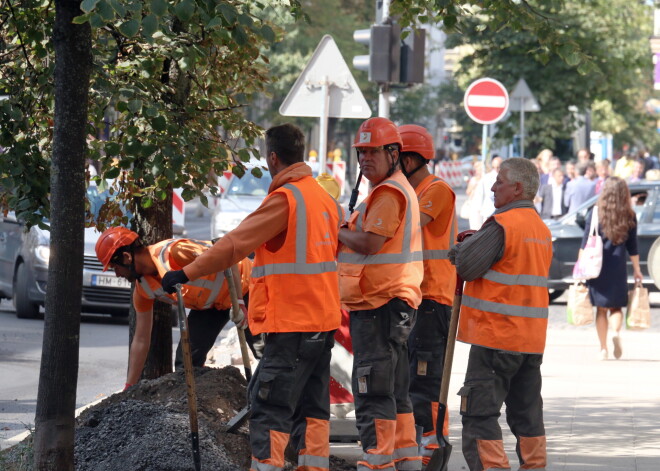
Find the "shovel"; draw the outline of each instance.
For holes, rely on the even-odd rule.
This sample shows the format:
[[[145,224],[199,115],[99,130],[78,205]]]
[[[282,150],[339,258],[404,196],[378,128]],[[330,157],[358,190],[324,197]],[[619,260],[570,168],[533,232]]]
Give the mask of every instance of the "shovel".
[[[187,319],[185,312],[183,298],[181,292],[181,284],[176,284],[176,289],[178,305],[178,315],[184,364],[184,368],[187,388],[187,394],[191,432],[192,450],[195,471],[201,471],[201,464],[199,448],[199,439],[197,409],[195,384],[191,353]]]
[[[453,360],[457,329],[461,304],[463,291],[463,279],[457,274],[455,295],[454,297],[446,347],[438,410],[436,422],[436,432],[439,448],[434,450],[430,460],[425,469],[427,471],[446,471],[449,463],[449,459],[453,447],[443,435],[444,420],[447,412],[447,403],[449,386]],[[471,230],[462,232],[457,237],[458,242],[462,242],[467,236],[472,235],[475,231]]]
[[[241,352],[246,379],[249,384],[252,374],[245,333],[243,329],[237,328],[238,335]],[[232,304],[233,318],[237,318],[240,312],[240,307],[238,303],[238,292],[231,269],[226,269],[224,274],[227,281]],[[250,413],[249,403],[229,421],[225,429],[226,432],[233,433],[240,428],[249,417]]]

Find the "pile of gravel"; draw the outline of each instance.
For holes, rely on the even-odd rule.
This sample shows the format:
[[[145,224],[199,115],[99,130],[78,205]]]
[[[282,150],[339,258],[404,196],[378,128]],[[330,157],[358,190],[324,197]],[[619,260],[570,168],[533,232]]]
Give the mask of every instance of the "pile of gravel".
[[[76,471],[105,471],[128,470],[155,471],[183,471],[194,470],[188,415],[169,410],[161,405],[134,400],[126,400],[90,413],[76,431],[75,448]],[[243,468],[228,455],[225,448],[204,425],[200,424],[199,436],[201,455],[202,469],[222,471],[239,470]]]

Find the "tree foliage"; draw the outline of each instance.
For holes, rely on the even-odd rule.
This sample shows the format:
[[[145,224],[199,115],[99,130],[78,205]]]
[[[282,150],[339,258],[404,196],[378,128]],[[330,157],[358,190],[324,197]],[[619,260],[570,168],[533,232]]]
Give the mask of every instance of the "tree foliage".
[[[261,128],[248,118],[245,108],[258,93],[262,93],[269,82],[267,48],[281,37],[282,31],[267,19],[273,8],[256,1],[186,0],[171,2],[164,0],[85,0],[80,4],[85,13],[75,19],[76,23],[89,22],[93,28],[94,60],[89,118],[89,158],[100,161],[99,185],[102,189],[110,178],[113,192],[135,212],[137,205],[146,208],[167,198],[168,188],[181,187],[186,200],[198,195],[204,202],[209,173],[221,173],[231,161],[248,161]],[[19,0],[5,3],[1,13],[3,74],[0,78],[0,91],[9,97],[0,107],[0,143],[5,153],[0,166],[1,185],[9,190],[2,201],[3,208],[12,208],[31,225],[49,216],[48,178],[53,106],[53,50],[49,38],[54,13],[48,0]],[[108,204],[97,222],[100,226],[112,220],[128,221],[118,205]],[[300,11],[297,1],[286,5],[286,11],[298,15]]]

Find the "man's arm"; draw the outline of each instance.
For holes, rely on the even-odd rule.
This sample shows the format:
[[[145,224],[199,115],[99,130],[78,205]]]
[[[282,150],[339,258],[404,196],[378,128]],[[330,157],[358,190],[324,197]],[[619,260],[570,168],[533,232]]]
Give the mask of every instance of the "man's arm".
[[[370,232],[362,232],[352,231],[347,228],[341,228],[339,231],[339,241],[355,252],[367,255],[378,253],[383,246],[387,239],[387,237]]]
[[[153,323],[153,309],[142,312],[136,311],[136,326],[132,342],[130,347],[127,380],[126,379],[127,386],[136,384],[139,380],[143,370],[146,361],[150,346],[151,334]]]
[[[473,281],[481,277],[489,270],[492,265],[502,257],[504,248],[504,229],[492,218],[485,222],[481,229],[461,243],[452,248],[450,255],[450,259],[456,266],[457,272],[464,281]]]

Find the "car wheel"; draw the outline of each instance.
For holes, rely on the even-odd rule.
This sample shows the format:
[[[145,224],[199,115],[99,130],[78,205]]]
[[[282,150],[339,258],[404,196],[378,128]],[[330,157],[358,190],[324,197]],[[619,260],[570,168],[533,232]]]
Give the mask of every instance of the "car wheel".
[[[549,294],[549,301],[552,302],[559,298],[565,291],[566,290],[560,290],[554,289],[556,290],[548,290]]]
[[[30,301],[28,294],[29,284],[29,275],[26,267],[23,263],[18,266],[16,274],[16,279],[14,287],[14,293],[13,302],[17,318],[30,319],[38,317],[39,313],[39,304]]]

